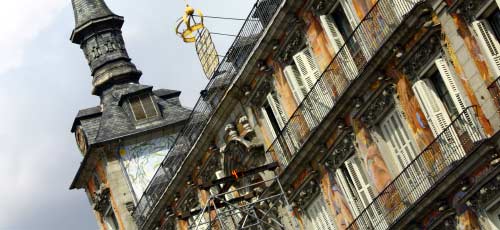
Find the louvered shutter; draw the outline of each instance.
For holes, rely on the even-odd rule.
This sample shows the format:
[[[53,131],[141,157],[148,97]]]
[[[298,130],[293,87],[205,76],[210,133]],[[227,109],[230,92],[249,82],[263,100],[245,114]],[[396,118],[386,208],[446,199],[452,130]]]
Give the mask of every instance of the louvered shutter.
[[[356,156],[352,156],[349,160],[345,161],[345,164],[350,176],[352,179],[359,197],[360,197],[364,209],[368,206],[375,196],[373,188],[370,184],[364,170],[361,159]]]
[[[290,129],[284,129],[286,124],[288,121],[288,117],[285,113],[276,93],[271,93],[267,95],[267,100],[273,112],[274,116],[278,123],[279,129],[283,130],[282,135],[290,151],[290,154],[293,154],[298,147],[299,147],[297,133],[293,132],[293,133],[288,130]]]
[[[439,98],[432,84],[429,79],[423,79],[416,82],[412,87],[417,97],[417,99],[426,117],[434,136],[437,137],[451,124],[451,120],[442,102]],[[454,129],[448,129],[439,139],[442,152],[447,155],[446,160],[457,160],[459,156],[465,154],[464,150],[459,141],[458,136]]]
[[[320,74],[319,70],[309,49],[307,48],[295,54],[293,58],[298,68],[298,70],[303,79],[308,90],[310,90],[313,86],[317,79],[319,79]]]
[[[331,17],[327,15],[320,16],[320,21],[323,29],[326,33],[328,38],[334,49],[335,53],[342,52],[337,57],[337,61],[339,57],[341,60],[337,62],[341,65],[341,67],[344,72],[346,77],[351,80],[355,79],[358,73],[357,67],[347,46],[341,49],[345,42],[340,32]]]
[[[322,195],[319,193],[309,205],[306,210],[307,218],[308,216],[308,224],[307,229],[322,230],[335,230],[336,228],[334,217],[330,212],[324,199]]]
[[[418,155],[418,151],[414,142],[405,126],[406,122],[397,109],[395,109],[389,113],[385,119],[380,123],[380,128],[382,132],[384,139],[394,155],[395,160],[398,167],[399,173]]]
[[[481,20],[472,22],[472,26],[477,37],[479,41],[481,47],[483,51],[486,55],[491,68],[494,74],[494,78],[499,77],[500,75],[500,44],[494,35],[492,28],[486,20]]]
[[[380,127],[384,140],[389,148],[397,167],[397,174],[403,173],[400,176],[406,179],[403,180],[408,184],[396,184],[398,190],[410,195],[404,198],[412,202],[419,198],[417,193],[408,190],[408,188],[416,188],[419,186],[426,186],[428,181],[423,173],[424,171],[423,167],[416,162],[408,168],[407,167],[419,153],[417,149],[414,141],[410,134],[406,121],[398,109],[395,109],[381,122]]]
[[[277,122],[280,129],[283,129],[284,126],[287,121],[287,116],[285,115],[280,103],[278,97],[276,93],[269,93],[267,96],[267,100],[273,112],[275,118]]]
[[[439,98],[430,80],[428,79],[421,79],[416,82],[412,87],[417,97],[417,100],[423,111],[426,118],[435,137],[437,137],[451,122],[450,118],[446,111],[445,106]]]
[[[355,187],[359,198],[360,196],[361,203],[368,214],[369,218],[365,218],[360,220],[360,224],[363,229],[370,228],[371,223],[378,223],[379,227],[387,225],[381,214],[381,208],[376,205],[368,206],[376,196],[374,189],[368,180],[366,172],[364,169],[364,165],[361,159],[355,155],[348,160],[344,162]]]
[[[294,97],[298,105],[299,104],[300,104],[304,98],[308,91],[308,89],[304,81],[296,67],[292,65],[289,65],[284,68],[283,72],[286,79],[292,91]]]
[[[404,17],[413,7],[417,1],[418,0],[393,0],[394,7],[391,7],[395,12],[400,22],[401,21],[402,21]]]
[[[356,28],[359,23],[359,21],[358,17],[357,17],[351,1],[352,0],[341,0],[340,2],[346,16],[350,24],[351,28]]]
[[[435,61],[436,65],[445,85],[451,96],[454,104],[460,114],[467,106],[471,104],[465,94],[461,84],[456,76],[452,73],[448,64],[443,58],[440,58]]]
[[[340,168],[336,170],[335,175],[336,175],[335,180],[337,183],[342,192],[345,197],[351,211],[354,215],[355,216],[359,215],[363,209],[362,205],[357,198],[357,195],[353,193],[356,191],[354,185],[350,183],[349,178],[348,180],[348,175],[345,175],[343,171]]]
[[[269,132],[271,136],[270,138],[273,140],[276,139],[278,134],[275,132],[270,119],[269,116],[264,108],[261,108],[261,113],[263,116],[266,125]],[[277,144],[273,145],[273,149],[280,162],[281,165],[287,165],[288,163],[284,155],[285,154],[281,145]],[[274,162],[274,161],[270,155],[269,156],[267,151],[266,153],[266,159],[268,163]]]

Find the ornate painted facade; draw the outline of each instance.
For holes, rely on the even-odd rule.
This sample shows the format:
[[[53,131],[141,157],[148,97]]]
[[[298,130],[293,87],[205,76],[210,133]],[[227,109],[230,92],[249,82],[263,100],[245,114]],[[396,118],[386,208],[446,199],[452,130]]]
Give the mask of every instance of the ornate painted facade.
[[[257,0],[233,45],[214,73],[191,114],[176,122],[166,122],[170,109],[185,114],[178,103],[163,104],[162,100],[177,100],[177,91],[152,91],[148,87],[122,88],[121,81],[137,82],[138,72],[128,58],[119,30],[124,19],[111,13],[102,1],[75,1],[77,24],[72,41],[81,44],[94,75],[94,93],[103,97],[103,106],[80,112],[73,129],[85,158],[72,187],[86,190],[103,229],[429,229],[500,229],[499,165],[500,161],[500,2],[491,0]],[[143,121],[118,122],[99,128],[98,121],[105,118],[107,108],[121,108],[124,116],[135,112],[134,100],[139,100],[145,111]],[[102,7],[107,14],[86,12],[97,15],[90,23],[78,24],[85,17],[77,15],[84,2]],[[149,115],[142,97],[132,98],[149,89],[163,115]],[[96,56],[93,42],[101,39],[116,40],[117,48]],[[114,69],[105,65],[124,62],[125,75],[101,74]],[[105,130],[128,133],[125,137],[117,133],[103,139]],[[143,161],[130,161],[130,151]],[[142,169],[147,175],[128,175]],[[156,140],[176,136],[173,142]],[[161,129],[140,129],[144,124]],[[112,58],[102,66],[98,60]],[[139,163],[150,159],[158,164]],[[163,160],[153,160],[158,152]],[[153,146],[135,151],[139,146]],[[104,25],[111,30],[101,30]]]

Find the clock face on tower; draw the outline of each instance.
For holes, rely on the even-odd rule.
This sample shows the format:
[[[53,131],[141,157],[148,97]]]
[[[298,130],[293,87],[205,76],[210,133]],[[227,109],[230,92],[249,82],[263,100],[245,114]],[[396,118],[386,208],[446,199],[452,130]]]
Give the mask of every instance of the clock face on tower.
[[[83,155],[85,155],[88,149],[88,144],[86,136],[81,126],[78,126],[75,132],[75,138],[79,149]]]

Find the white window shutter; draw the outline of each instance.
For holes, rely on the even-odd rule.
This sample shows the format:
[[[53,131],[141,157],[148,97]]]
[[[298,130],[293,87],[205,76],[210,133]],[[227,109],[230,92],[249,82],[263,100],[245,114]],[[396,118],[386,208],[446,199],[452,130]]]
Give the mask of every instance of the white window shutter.
[[[456,76],[452,73],[450,68],[447,62],[443,58],[435,59],[435,63],[446,87],[450,94],[452,98],[453,102],[459,113],[461,113],[465,108],[471,104],[465,94],[461,84]]]
[[[290,87],[294,97],[297,103],[300,104],[304,98],[304,97],[307,93],[308,89],[306,87],[305,83],[296,67],[293,65],[289,65],[284,68],[283,72],[286,79],[289,84]]]
[[[331,17],[327,15],[321,15],[320,17],[320,21],[321,25],[334,49],[335,53],[338,53],[344,44],[345,42],[340,32]]]
[[[283,129],[284,126],[287,121],[287,116],[285,115],[278,98],[278,95],[275,93],[269,93],[267,96],[267,100],[273,112],[275,118],[277,122],[280,129]]]
[[[338,62],[341,66],[344,72],[346,77],[351,80],[355,79],[358,73],[357,67],[351,54],[347,46],[341,49],[345,42],[335,23],[331,17],[327,15],[320,16],[320,21],[323,29],[326,33],[328,38],[334,49],[335,53],[342,52],[337,57]]]
[[[367,179],[362,162],[357,156],[354,156],[345,162],[346,167],[353,181],[357,191],[358,195],[361,199],[362,204],[365,209],[371,202],[375,196],[373,188]]]
[[[435,137],[436,137],[452,122],[446,110],[444,105],[438,96],[432,84],[429,79],[421,79],[416,82],[412,87],[412,88],[416,95],[417,100],[423,111],[426,118]]]
[[[307,48],[295,54],[293,58],[303,79],[303,80],[306,84],[308,90],[312,88],[315,82],[316,82],[320,75],[319,70],[309,49]]]
[[[472,26],[477,38],[478,38],[481,47],[483,51],[486,55],[491,68],[493,70],[494,78],[499,77],[500,75],[500,44],[494,35],[491,27],[486,20],[480,20],[472,22]]]
[[[383,137],[390,149],[394,156],[396,164],[400,173],[418,154],[418,151],[415,146],[414,140],[410,135],[404,118],[396,108],[393,111],[389,113],[385,119],[380,123],[380,128],[382,132]]]
[[[330,109],[333,105],[332,95],[331,91],[325,88],[325,84],[319,82],[319,86],[322,89],[316,88],[313,92],[309,93],[320,76],[320,72],[314,59],[308,47],[294,55],[294,60],[300,74],[302,78],[302,82],[304,82],[307,90],[307,94],[310,94],[308,101],[303,104],[306,108],[303,114],[305,118],[306,122],[310,128],[314,128],[319,122],[322,118],[322,115],[319,111],[320,107],[322,110],[326,105]],[[321,97],[323,93],[325,96]]]
[[[322,194],[318,194],[309,205],[306,209],[306,213],[308,218],[308,224],[307,229],[322,230],[336,230],[336,225],[334,219],[334,217],[329,210]]]
[[[356,191],[354,185],[350,183],[349,178],[348,180],[348,175],[345,175],[343,171],[339,168],[340,169],[337,169],[335,173],[335,177],[337,184],[345,197],[350,209],[354,216],[358,216],[361,212],[363,209],[362,205],[354,192]]]
[[[355,12],[355,10],[351,1],[352,0],[341,0],[340,2],[345,14],[346,15],[352,29],[356,28],[360,21]]]

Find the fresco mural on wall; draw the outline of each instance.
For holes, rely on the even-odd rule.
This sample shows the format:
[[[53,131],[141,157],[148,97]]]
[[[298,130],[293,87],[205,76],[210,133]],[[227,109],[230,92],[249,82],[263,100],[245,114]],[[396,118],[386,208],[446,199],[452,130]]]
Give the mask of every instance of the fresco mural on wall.
[[[352,0],[352,3],[355,9],[357,15],[360,20],[364,18],[365,16],[370,10],[377,1],[378,0]]]
[[[334,216],[335,222],[338,229],[347,229],[350,223],[352,223],[354,219],[352,214],[349,208],[346,200],[344,195],[338,186],[334,178],[335,173],[328,169],[322,168],[322,174],[321,183],[322,193],[326,201],[331,212]]]
[[[472,105],[480,105],[480,104],[469,82],[461,64],[460,63],[457,55],[451,44],[451,39],[447,35],[443,34],[443,40],[442,42],[444,46],[446,52],[445,53],[453,66],[456,74],[458,75],[466,93]],[[486,117],[482,108],[478,106],[477,111],[479,120],[486,134],[491,135],[493,134],[493,130],[489,121]],[[490,82],[486,80],[485,83],[487,84]],[[486,70],[487,72],[487,67]]]
[[[481,229],[477,215],[465,204],[460,204],[458,201],[462,199],[466,194],[465,192],[460,191],[458,192],[457,192],[453,198],[453,200],[452,204],[455,209],[457,218],[457,224],[456,229],[461,230],[470,230]]]
[[[136,196],[139,200],[161,163],[164,159],[173,144],[176,136],[170,135],[143,142],[137,144],[122,146],[119,151],[121,163],[124,168]]]
[[[396,93],[398,96],[398,102],[401,108],[405,115],[406,120],[408,121],[408,125],[419,148],[420,149],[425,149],[434,139],[434,137],[426,119],[411,88],[411,84],[407,77],[393,66],[389,66],[386,73],[396,81]]]
[[[379,149],[375,142],[373,140],[369,132],[362,122],[358,120],[354,120],[353,125],[354,131],[356,135],[356,140],[358,151],[364,161],[366,169],[367,169],[369,178],[370,178],[377,191],[380,192],[392,181],[392,178],[385,162],[383,159]]]

